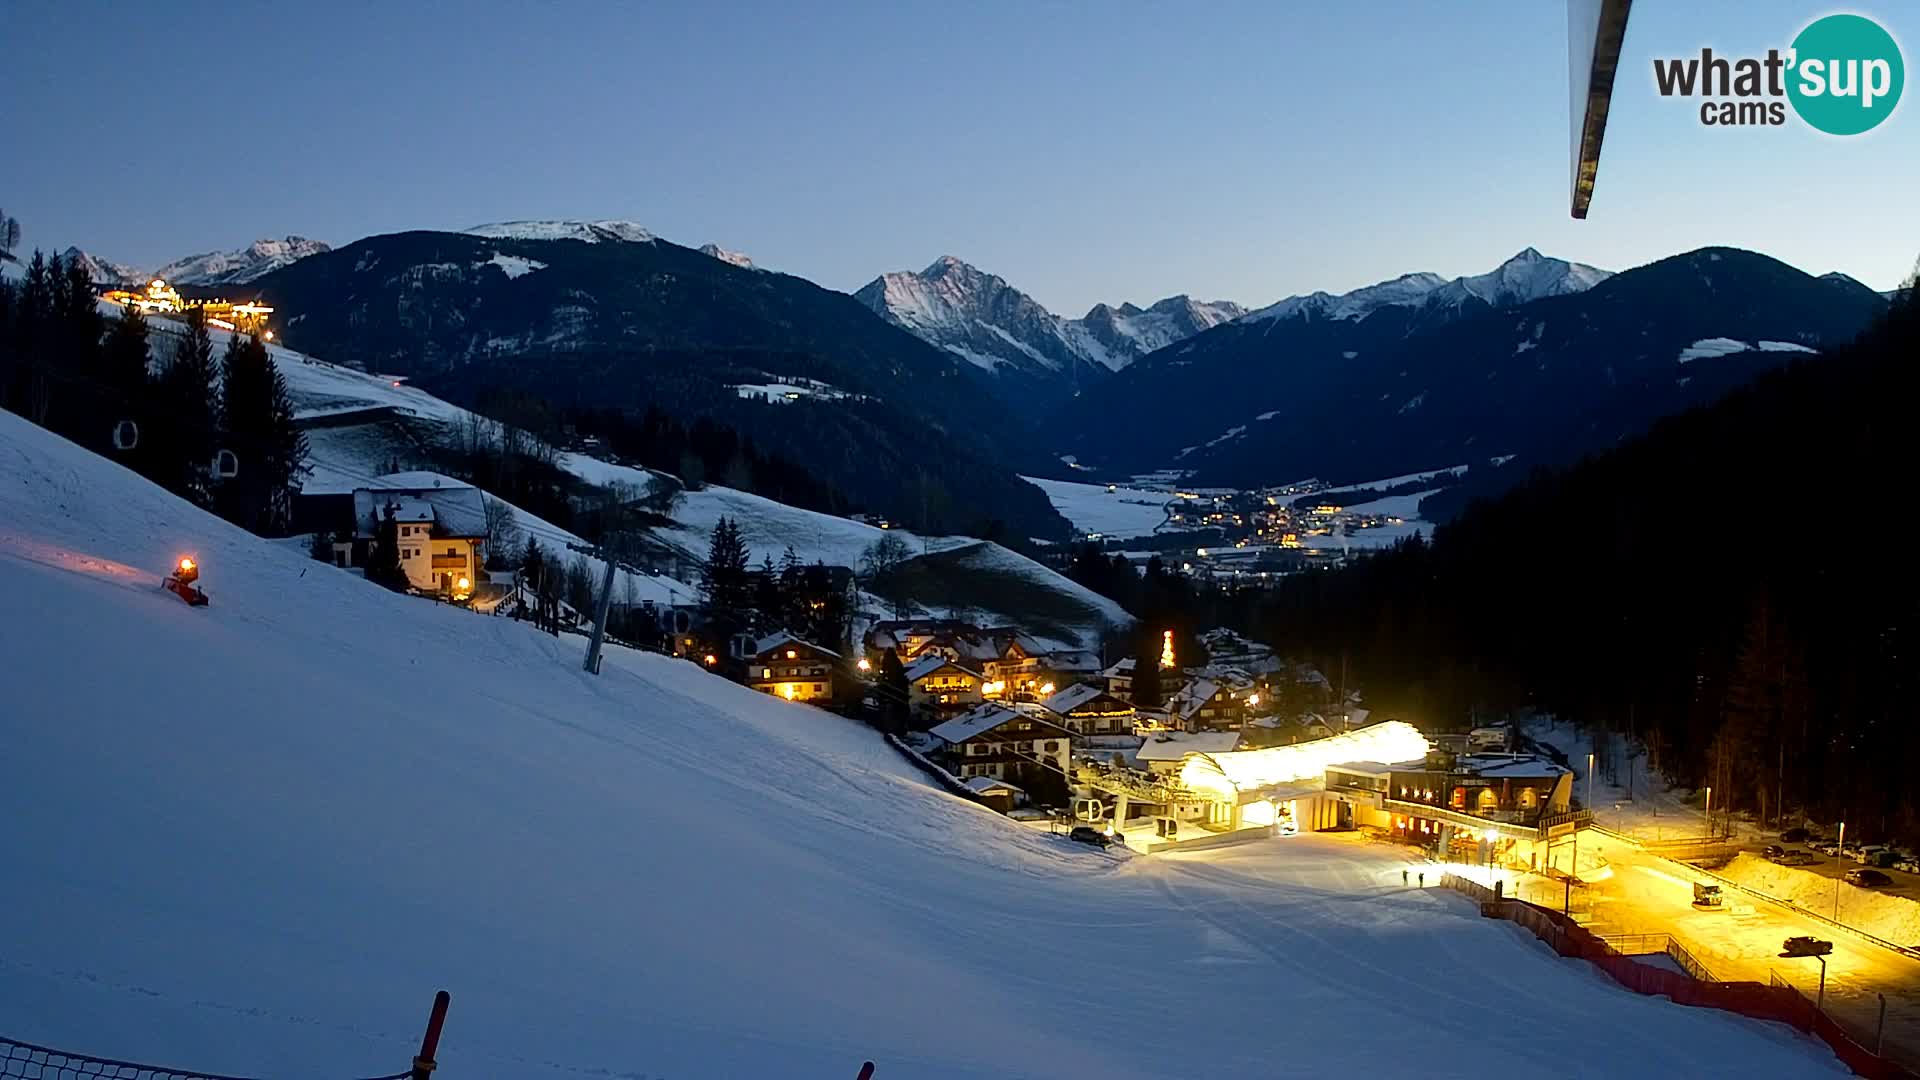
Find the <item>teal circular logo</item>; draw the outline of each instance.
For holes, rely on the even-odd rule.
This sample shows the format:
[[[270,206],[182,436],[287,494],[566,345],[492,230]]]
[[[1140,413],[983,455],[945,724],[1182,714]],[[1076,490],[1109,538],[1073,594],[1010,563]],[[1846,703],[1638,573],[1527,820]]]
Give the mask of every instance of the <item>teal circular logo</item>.
[[[1812,127],[1832,135],[1856,135],[1875,128],[1894,111],[1904,87],[1904,63],[1898,46],[1892,36],[1876,22],[1856,14],[1837,14],[1820,18],[1803,29],[1793,41],[1788,96],[1798,115]]]

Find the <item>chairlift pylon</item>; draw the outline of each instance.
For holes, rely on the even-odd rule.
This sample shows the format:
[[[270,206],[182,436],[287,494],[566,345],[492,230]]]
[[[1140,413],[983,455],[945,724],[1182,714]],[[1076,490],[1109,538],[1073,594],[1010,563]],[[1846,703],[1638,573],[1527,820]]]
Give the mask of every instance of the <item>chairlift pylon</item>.
[[[133,420],[127,419],[121,419],[114,427],[112,437],[113,446],[117,450],[124,451],[133,449],[137,446],[139,433],[137,424]]]

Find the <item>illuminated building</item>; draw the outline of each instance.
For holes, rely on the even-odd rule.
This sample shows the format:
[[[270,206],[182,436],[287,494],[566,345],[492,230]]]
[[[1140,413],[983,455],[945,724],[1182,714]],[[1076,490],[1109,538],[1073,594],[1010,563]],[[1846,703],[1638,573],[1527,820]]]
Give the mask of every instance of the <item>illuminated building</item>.
[[[835,674],[843,660],[837,652],[807,642],[785,631],[755,641],[742,656],[747,684],[755,690],[792,701],[828,704],[835,700]]]
[[[985,679],[980,673],[936,653],[928,652],[906,667],[910,708],[915,715],[942,720],[967,711],[982,702]]]
[[[1059,718],[1060,724],[1077,735],[1128,734],[1133,731],[1137,712],[1131,703],[1104,690],[1097,684],[1083,683],[1067,687],[1043,699],[1040,704]]]
[[[185,298],[164,279],[155,278],[139,289],[114,288],[101,293],[101,299],[118,306],[131,306],[150,314],[174,314],[194,307],[204,312],[209,326],[258,336],[270,341],[274,335],[267,325],[274,308],[255,301],[234,302],[223,299]]]
[[[952,769],[963,781],[977,776],[1017,782],[1031,793],[1038,787],[1063,787],[1071,765],[1072,732],[1056,723],[994,703],[986,703],[931,729],[930,734],[939,741]]]

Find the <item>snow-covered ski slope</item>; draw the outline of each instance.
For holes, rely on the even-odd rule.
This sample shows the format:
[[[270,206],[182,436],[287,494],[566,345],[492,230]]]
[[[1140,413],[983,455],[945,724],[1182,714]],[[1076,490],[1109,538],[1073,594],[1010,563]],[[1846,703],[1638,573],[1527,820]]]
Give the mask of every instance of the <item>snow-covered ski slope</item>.
[[[1392,1076],[1807,1076],[1836,1071],[1828,1051],[1784,1029],[1632,995],[1449,894],[1401,888],[1396,858],[1383,849],[1312,836],[1168,858],[1119,860],[1025,828],[929,787],[868,730],[829,714],[749,692],[677,660],[613,650],[599,678],[579,671],[579,642],[386,591],[248,535],[10,414],[0,414],[0,646],[8,681],[1,701],[0,1032],[35,1043],[233,1074],[331,1080],[404,1068],[432,990],[454,991],[440,1071],[460,1078],[730,1077],[847,1079],[869,1057],[891,1078],[1281,1076],[1360,1068]],[[212,606],[193,610],[157,588],[158,575],[183,551],[200,557]]]

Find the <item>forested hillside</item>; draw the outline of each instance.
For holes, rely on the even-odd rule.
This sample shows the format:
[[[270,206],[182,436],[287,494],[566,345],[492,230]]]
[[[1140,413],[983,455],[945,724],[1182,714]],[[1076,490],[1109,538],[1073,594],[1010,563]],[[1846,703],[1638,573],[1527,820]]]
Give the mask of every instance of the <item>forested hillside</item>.
[[[1910,417],[1920,356],[1920,308],[1909,295],[1853,345],[1770,373],[1719,402],[1659,423],[1645,436],[1564,471],[1542,471],[1498,501],[1475,503],[1427,544],[1414,542],[1340,570],[1295,577],[1260,614],[1260,630],[1283,650],[1348,668],[1380,714],[1445,725],[1463,722],[1471,709],[1533,704],[1646,737],[1656,768],[1768,817],[1782,803],[1910,834],[1920,827],[1920,797],[1906,777],[1920,740],[1911,716],[1920,646],[1920,583],[1897,524],[1914,463]]]

